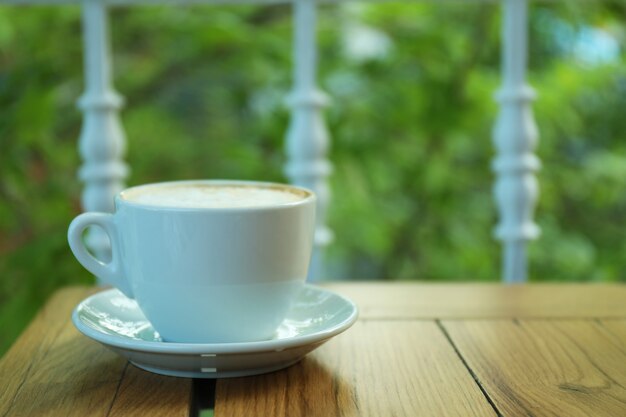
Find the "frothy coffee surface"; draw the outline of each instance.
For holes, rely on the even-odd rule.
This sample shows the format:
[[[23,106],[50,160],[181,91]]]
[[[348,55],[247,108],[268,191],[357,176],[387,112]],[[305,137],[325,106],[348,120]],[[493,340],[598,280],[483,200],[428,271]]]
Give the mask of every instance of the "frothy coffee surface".
[[[304,195],[277,188],[246,186],[194,184],[180,185],[168,185],[140,188],[124,192],[121,197],[130,201],[153,206],[191,208],[225,208],[248,207],[268,206],[285,204],[302,200]]]

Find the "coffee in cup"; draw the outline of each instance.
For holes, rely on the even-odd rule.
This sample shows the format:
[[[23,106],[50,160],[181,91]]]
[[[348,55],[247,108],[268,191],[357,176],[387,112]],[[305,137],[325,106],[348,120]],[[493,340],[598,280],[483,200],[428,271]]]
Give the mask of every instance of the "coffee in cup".
[[[293,203],[303,199],[306,195],[302,192],[280,187],[262,187],[254,185],[238,185],[228,184],[220,185],[208,183],[174,183],[156,186],[134,187],[121,193],[122,199],[141,204],[159,207],[192,208],[225,208],[260,207]]]

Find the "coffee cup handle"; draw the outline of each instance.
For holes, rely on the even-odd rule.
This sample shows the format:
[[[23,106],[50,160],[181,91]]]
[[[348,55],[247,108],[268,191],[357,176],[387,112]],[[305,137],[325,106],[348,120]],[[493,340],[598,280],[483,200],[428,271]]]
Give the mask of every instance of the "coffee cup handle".
[[[133,293],[130,285],[123,273],[122,265],[120,263],[119,243],[118,232],[112,214],[106,213],[88,212],[77,216],[71,223],[68,230],[68,240],[70,248],[77,259],[87,270],[101,279],[106,283],[114,286],[127,296],[133,299]],[[93,256],[87,249],[83,240],[83,231],[90,226],[100,226],[107,234],[111,242],[112,254],[112,260],[108,263],[104,263]]]

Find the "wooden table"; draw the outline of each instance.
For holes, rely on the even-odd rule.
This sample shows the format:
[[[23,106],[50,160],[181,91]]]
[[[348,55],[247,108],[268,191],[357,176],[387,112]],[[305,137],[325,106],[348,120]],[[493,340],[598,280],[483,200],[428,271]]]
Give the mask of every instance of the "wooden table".
[[[360,307],[360,319],[348,332],[336,337],[292,367],[266,375],[213,381],[166,377],[144,372],[76,331],[70,321],[70,310],[95,288],[73,287],[57,292],[0,362],[0,416],[208,416],[568,416],[626,416],[626,285],[542,285],[508,286],[488,284],[338,283],[326,286],[353,299]]]

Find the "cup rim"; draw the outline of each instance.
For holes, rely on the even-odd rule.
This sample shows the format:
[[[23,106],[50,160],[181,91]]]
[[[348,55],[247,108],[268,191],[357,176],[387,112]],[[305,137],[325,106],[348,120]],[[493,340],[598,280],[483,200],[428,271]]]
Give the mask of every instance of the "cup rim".
[[[115,197],[116,205],[121,204],[137,208],[160,211],[201,212],[209,211],[212,212],[230,212],[234,211],[241,212],[273,210],[292,208],[307,204],[316,200],[316,196],[313,191],[305,187],[289,184],[274,182],[247,180],[217,179],[192,179],[190,180],[179,180],[149,183],[128,187],[118,193]],[[180,207],[164,205],[154,205],[134,201],[124,198],[124,194],[131,191],[146,188],[168,185],[183,185],[185,184],[207,184],[220,185],[251,186],[265,188],[281,189],[290,191],[295,190],[306,194],[303,198],[292,202],[271,204],[256,206],[230,207]]]

